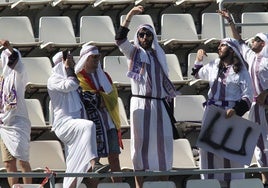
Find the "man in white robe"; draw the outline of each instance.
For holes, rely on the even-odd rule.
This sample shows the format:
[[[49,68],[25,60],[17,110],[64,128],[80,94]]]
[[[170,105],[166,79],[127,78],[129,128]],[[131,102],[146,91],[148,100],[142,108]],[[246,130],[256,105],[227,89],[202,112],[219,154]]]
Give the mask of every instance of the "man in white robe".
[[[1,56],[3,71],[2,75],[0,79],[0,92],[1,96],[0,105],[0,117],[1,123],[0,127],[1,145],[2,158],[7,172],[17,172],[17,159],[22,172],[30,172],[31,168],[29,162],[30,135],[31,129],[31,124],[29,120],[28,114],[24,97],[26,81],[26,72],[23,65],[21,61],[21,54],[17,49],[13,49],[10,45],[9,41],[1,40],[0,43],[2,46],[6,48],[1,54]],[[8,182],[11,187],[14,184],[18,183],[18,178],[14,177],[8,177]],[[33,179],[29,178],[23,178],[23,183],[31,183]]]
[[[148,170],[157,171],[167,171],[172,169],[173,155],[173,137],[171,121],[164,103],[166,99],[170,99],[176,96],[176,92],[174,86],[168,78],[168,69],[164,52],[158,43],[156,34],[151,25],[145,24],[140,26],[134,38],[134,45],[127,39],[128,27],[129,24],[133,15],[139,14],[143,12],[143,6],[136,6],[129,11],[115,38],[120,51],[129,59],[129,69],[127,76],[131,78],[131,88],[132,94],[130,110],[131,140],[131,155],[135,172]],[[136,177],[136,188],[142,188],[143,177]],[[167,177],[162,177],[162,180],[167,180]]]
[[[257,163],[259,167],[268,167],[268,131],[268,120],[267,116],[268,110],[268,100],[267,96],[268,94],[268,35],[264,33],[257,33],[254,38],[251,42],[251,48],[242,40],[240,35],[235,26],[234,22],[227,11],[220,11],[221,15],[229,22],[234,38],[240,42],[240,49],[242,54],[244,58],[248,64],[248,70],[250,74],[252,80],[254,91],[254,96],[251,108],[249,114],[249,119],[261,125],[262,127],[262,131],[256,147],[254,152]],[[268,186],[268,173],[263,171],[262,176],[262,181],[266,188]]]
[[[97,154],[96,131],[95,124],[91,121],[87,120],[83,104],[82,104],[78,90],[79,88],[79,82],[74,72],[74,61],[69,53],[65,61],[63,58],[62,52],[58,52],[53,58],[55,65],[53,68],[53,72],[51,76],[48,80],[48,90],[51,100],[52,107],[54,115],[52,129],[58,137],[64,144],[65,148],[66,164],[66,173],[84,173],[88,172],[90,168],[94,169],[95,160],[98,156]],[[76,178],[74,177],[65,177],[63,183],[63,188],[78,188],[83,178],[81,177]]]

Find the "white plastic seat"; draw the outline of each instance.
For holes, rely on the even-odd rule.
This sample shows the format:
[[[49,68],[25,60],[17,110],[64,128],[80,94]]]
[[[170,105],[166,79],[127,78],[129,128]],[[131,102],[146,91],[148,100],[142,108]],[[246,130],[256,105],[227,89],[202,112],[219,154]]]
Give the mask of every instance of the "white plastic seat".
[[[39,19],[39,40],[44,42],[40,45],[40,49],[47,48],[67,48],[74,49],[81,46],[82,45],[81,43],[77,43],[76,38],[74,33],[74,29],[70,17],[66,16],[44,16]]]
[[[123,144],[124,148],[125,149],[121,149],[121,154],[119,155],[119,159],[122,172],[123,171],[132,171],[133,169],[133,167],[131,158],[130,143],[130,139],[122,139]],[[108,164],[108,160],[106,156],[106,158],[101,158],[100,161],[102,164]]]
[[[39,184],[15,184],[11,187],[14,188],[42,188],[44,187]]]
[[[98,7],[105,8],[105,6],[109,6],[110,8],[114,6],[121,6],[125,7],[133,3],[134,3],[135,0],[115,0],[117,1],[113,0],[96,0],[94,4],[93,3],[93,7]]]
[[[177,6],[183,6],[184,5],[185,6],[187,4],[195,4],[200,3],[198,4],[203,3],[212,3],[216,1],[214,0],[177,0],[176,3]]]
[[[188,139],[181,138],[173,141],[173,169],[194,169],[198,168],[196,165],[190,143]]]
[[[136,0],[135,3],[135,5],[142,4],[142,5],[147,4],[168,4],[172,5],[176,3],[175,2],[178,0]]]
[[[64,172],[66,169],[66,167],[64,155],[61,144],[58,140],[41,140],[37,141],[31,141],[30,144],[30,162],[32,170],[33,171],[44,171],[46,167],[53,171],[57,171]]]
[[[26,86],[26,91],[27,93],[42,92],[47,91],[47,81],[50,76],[52,73],[52,67],[50,59],[47,57],[22,57],[22,62],[24,65],[27,73],[28,81],[27,85]]]
[[[174,48],[183,47],[187,47],[185,48],[196,46],[202,44],[206,40],[200,40],[197,33],[195,24],[192,15],[190,14],[184,13],[186,14],[162,14],[161,21],[161,41],[163,41],[163,45],[172,49]]]
[[[222,18],[218,13],[203,13],[202,16],[201,35],[201,39],[206,39],[205,44],[218,44],[218,43],[222,38],[222,32],[221,28],[220,21]],[[228,37],[233,37],[231,29],[229,25],[225,25],[225,30],[227,38]],[[224,18],[225,22],[226,24],[227,22]]]
[[[179,88],[190,83],[191,79],[184,79],[182,73],[180,64],[178,59],[176,55],[177,54],[166,54],[167,65],[169,70],[169,78],[174,85]]]
[[[261,180],[258,178],[250,178],[246,179],[235,179],[231,180],[230,184],[230,188],[264,188],[264,185],[263,185]]]
[[[241,29],[241,36],[244,40],[252,38],[259,32],[268,33],[268,12],[243,12],[241,18],[241,22],[242,24],[257,23],[262,23],[267,25],[244,26],[242,26]]]
[[[94,0],[53,0],[51,4],[54,7],[59,6],[57,7],[71,6],[88,5],[94,5],[92,4],[96,1]]]
[[[176,186],[174,182],[172,181],[145,181],[143,184],[143,188],[176,188]]]
[[[186,188],[221,188],[221,186],[219,180],[215,179],[189,179],[191,180],[187,180],[186,184]],[[238,188],[237,186],[236,188]]]
[[[80,42],[85,44],[83,45],[94,45],[101,48],[100,51],[104,48],[110,49],[114,49],[116,46],[114,38],[115,38],[115,29],[113,23],[113,22],[110,16],[82,16],[80,20]]]
[[[33,8],[39,8],[45,6],[46,6],[52,2],[52,0],[12,0],[13,3],[11,5],[12,10],[14,8],[23,9],[28,7]]]
[[[32,48],[40,46],[41,42],[36,42],[36,40],[34,36],[33,30],[30,19],[26,16],[4,16],[0,17],[0,25],[1,29],[0,36],[1,39],[8,39],[13,46],[17,48],[27,47],[28,48]],[[20,31],[19,35],[18,31]]]
[[[151,25],[154,29],[155,30],[154,24],[152,18],[149,14],[144,14],[140,15],[134,15],[131,19],[131,21],[128,27],[130,31],[128,33],[128,39],[132,41],[134,40],[134,37],[138,27],[143,24],[147,24]],[[120,18],[120,23],[122,24],[126,17],[126,15],[122,15]]]
[[[119,182],[121,183],[99,183],[97,187],[98,188],[130,188],[130,185],[128,183],[124,182]]]
[[[103,60],[103,69],[110,75],[113,82],[117,87],[118,89],[125,88],[130,88],[130,78],[127,77],[126,74],[128,70],[128,66],[127,59],[125,56],[105,56]]]
[[[121,124],[121,128],[124,129],[129,129],[130,127],[127,116],[123,102],[121,98],[119,97],[118,96],[119,111],[120,118]]]
[[[63,183],[56,183],[55,186],[55,188],[63,188]],[[87,186],[83,183],[82,183],[77,187],[80,188],[87,188]]]

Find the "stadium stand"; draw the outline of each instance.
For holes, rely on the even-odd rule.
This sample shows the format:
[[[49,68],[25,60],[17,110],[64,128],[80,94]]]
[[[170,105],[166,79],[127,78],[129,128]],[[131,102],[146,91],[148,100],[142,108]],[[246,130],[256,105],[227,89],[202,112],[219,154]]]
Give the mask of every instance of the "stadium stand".
[[[143,188],[161,188],[165,187],[166,188],[176,188],[176,186],[174,182],[170,181],[145,181],[143,184]]]
[[[231,180],[230,184],[230,188],[254,188],[252,187],[257,188],[264,188],[264,186],[261,181],[260,179],[256,178],[250,178],[248,179],[237,179]]]

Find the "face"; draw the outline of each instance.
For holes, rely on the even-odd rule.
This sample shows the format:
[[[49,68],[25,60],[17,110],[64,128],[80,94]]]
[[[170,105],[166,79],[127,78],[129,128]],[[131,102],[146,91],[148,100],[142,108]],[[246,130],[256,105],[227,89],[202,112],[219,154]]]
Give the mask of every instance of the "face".
[[[150,30],[143,28],[139,30],[137,36],[138,34],[137,38],[138,36],[139,43],[142,48],[146,50],[151,48],[152,46],[153,38],[153,34]]]
[[[221,43],[220,43],[218,47],[218,52],[220,60],[221,59],[223,59],[228,56],[230,52],[230,48],[227,44]]]
[[[88,56],[88,57],[84,66],[85,71],[89,73],[95,72],[98,67],[99,62],[100,58],[100,54],[96,55],[92,55]]]
[[[253,50],[256,54],[257,53],[261,52],[264,46],[265,46],[265,42],[258,37],[256,37],[252,40],[252,44],[251,46],[252,52]]]

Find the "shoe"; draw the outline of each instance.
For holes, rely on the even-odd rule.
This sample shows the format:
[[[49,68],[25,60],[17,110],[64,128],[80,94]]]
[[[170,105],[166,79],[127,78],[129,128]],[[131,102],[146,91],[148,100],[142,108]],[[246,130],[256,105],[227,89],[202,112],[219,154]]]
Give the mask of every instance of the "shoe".
[[[109,171],[110,170],[110,166],[111,165],[107,164],[104,165],[98,162],[96,162],[93,168],[92,172],[99,173],[104,173]]]

